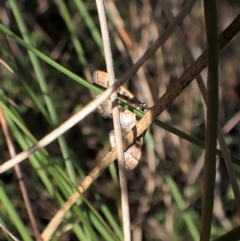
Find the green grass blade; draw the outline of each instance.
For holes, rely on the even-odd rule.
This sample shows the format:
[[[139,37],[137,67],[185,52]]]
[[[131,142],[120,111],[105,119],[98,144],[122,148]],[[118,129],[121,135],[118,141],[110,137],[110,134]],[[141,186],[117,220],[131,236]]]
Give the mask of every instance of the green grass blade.
[[[0,181],[0,200],[1,204],[5,209],[7,212],[13,223],[16,228],[24,241],[31,241],[33,240],[29,234],[29,232],[24,224],[20,218],[12,203],[11,199],[9,198],[8,197],[5,191],[6,189],[5,185]]]
[[[51,121],[54,127],[55,126],[59,124],[59,122],[58,115],[52,100],[48,86],[41,67],[38,59],[33,53],[29,51],[29,56],[35,72],[38,81],[45,100],[50,117]],[[64,137],[59,137],[58,139],[61,151],[70,177],[71,177],[72,181],[76,183],[76,175],[73,167],[72,162],[69,158],[70,154],[69,149],[65,140]],[[31,44],[31,40],[24,22],[19,9],[15,0],[10,0],[9,2],[18,25],[22,35],[23,35],[24,40],[29,44]]]
[[[79,12],[87,26],[92,36],[99,48],[99,49],[103,56],[104,55],[103,48],[102,39],[98,29],[96,28],[95,24],[92,19],[89,13],[87,8],[85,7],[85,3],[83,1],[79,0],[74,0],[74,2]]]

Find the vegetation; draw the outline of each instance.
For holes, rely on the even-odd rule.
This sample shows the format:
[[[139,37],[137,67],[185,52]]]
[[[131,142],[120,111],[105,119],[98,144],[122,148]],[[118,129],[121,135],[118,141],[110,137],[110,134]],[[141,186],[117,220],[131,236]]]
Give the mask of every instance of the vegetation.
[[[210,44],[217,46],[216,31],[210,31],[218,24],[214,19],[208,18],[203,2],[190,0],[185,3],[161,0],[157,1],[105,1],[115,74],[121,80],[132,70],[131,78],[124,84],[139,100],[155,111],[150,122],[154,124],[147,129],[141,160],[134,170],[126,171],[128,190],[132,240],[200,240],[236,240],[240,240],[238,196],[238,186],[240,170],[239,127],[239,98],[240,94],[239,75],[240,48],[239,43],[239,2],[217,1],[219,42],[219,84],[217,74],[216,50]],[[58,0],[24,1],[8,0],[0,4],[0,52],[1,87],[0,96],[0,118],[2,130],[0,141],[1,152],[0,181],[0,240],[14,240],[10,233],[20,240],[42,240],[59,240],[123,240],[120,194],[117,163],[106,163],[106,170],[98,170],[102,159],[107,160],[110,150],[108,132],[113,129],[111,119],[103,119],[96,109],[82,119],[74,119],[76,124],[59,128],[67,120],[84,109],[102,90],[92,84],[92,73],[96,70],[107,71],[96,3],[92,1],[66,1]],[[209,169],[204,163],[206,114],[205,101],[210,107],[207,118],[214,122],[210,131],[216,131],[209,136],[214,138],[206,147],[211,156],[215,156],[217,117],[223,136],[218,133],[217,163],[209,179],[205,179]],[[33,145],[32,154],[27,154],[23,161],[5,171],[5,162]],[[210,239],[206,237],[201,219],[212,212]],[[119,100],[121,105],[141,117],[146,113]],[[52,235],[48,228],[57,212],[58,224]],[[203,196],[207,202],[211,195],[214,199],[214,206],[202,206]],[[211,103],[207,102],[206,93],[202,78],[207,85]],[[134,70],[135,65],[144,54],[144,61]],[[63,132],[53,137],[52,132],[57,129]],[[207,195],[205,189],[211,185],[212,189]],[[207,39],[206,32],[215,34]],[[89,173],[96,175],[93,179],[89,178]],[[219,100],[215,91],[219,87]],[[177,27],[173,24],[174,14]],[[206,58],[206,48],[210,57]],[[180,83],[181,88],[174,88]],[[224,147],[223,138],[228,148]],[[219,104],[219,115],[218,110],[216,100]],[[66,207],[67,212],[60,207]]]

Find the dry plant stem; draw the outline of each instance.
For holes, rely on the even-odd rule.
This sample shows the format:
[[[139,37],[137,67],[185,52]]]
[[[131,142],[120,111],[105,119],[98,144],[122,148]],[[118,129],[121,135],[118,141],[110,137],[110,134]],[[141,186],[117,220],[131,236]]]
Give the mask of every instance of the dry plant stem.
[[[115,4],[112,0],[106,0],[106,5],[108,13],[109,12],[111,12],[112,16],[116,17],[115,18],[114,21],[118,22],[117,27],[117,31],[121,37],[124,43],[127,47],[129,49],[133,48],[133,44],[132,41],[129,36],[127,32],[125,31],[124,26],[125,25],[123,20],[120,17]]]
[[[222,152],[225,163],[230,181],[233,191],[235,199],[235,201],[238,212],[239,218],[240,216],[240,193],[236,175],[233,169],[233,163],[232,163],[229,151],[225,142],[223,132],[221,128],[219,122],[218,125],[218,139]],[[191,52],[187,45],[183,35],[179,26],[176,30],[176,34],[178,38],[180,44],[182,48],[182,53],[185,58],[187,63],[190,65],[194,62]],[[200,75],[196,77],[197,83],[200,90],[205,103],[206,105],[207,99],[207,91],[203,80],[201,76],[202,75]],[[159,1],[164,12],[167,17],[169,22],[173,21],[174,18],[172,14],[169,9],[165,0],[159,0]]]
[[[179,25],[190,11],[194,5],[196,1],[197,0],[188,0],[184,7],[182,9],[178,14],[174,20],[168,27],[164,33],[160,36],[158,38],[155,42],[144,54],[123,76],[118,79],[118,83],[122,84],[137,72],[140,67],[150,58],[152,57],[159,48],[160,46],[164,44],[171,34],[172,34],[176,27],[180,26]]]
[[[206,32],[208,51],[208,65],[207,88],[208,93],[207,102],[207,108],[206,143],[206,147],[204,165],[203,195],[202,208],[201,220],[200,241],[209,241],[210,239],[212,217],[214,197],[215,184],[216,168],[216,154],[218,113],[218,70],[218,56],[217,33],[217,11],[216,4],[215,0],[204,0],[204,14],[205,18]]]
[[[111,86],[94,100],[91,102],[80,111],[76,114],[74,115],[66,121],[61,125],[53,130],[53,131],[44,137],[40,140],[39,140],[37,144],[22,152],[13,158],[0,165],[0,174],[6,171],[30,156],[32,154],[38,150],[46,146],[63,134],[89,114],[99,105],[110,96],[110,94],[120,86],[121,85],[117,82],[112,86]]]
[[[0,63],[6,68],[7,68],[9,72],[13,73],[13,71],[9,65],[4,61],[1,59],[0,58]]]
[[[123,144],[124,150],[133,143],[135,139],[143,133],[160,114],[164,111],[166,107],[170,105],[175,98],[189,85],[194,78],[199,75],[202,70],[206,67],[207,63],[207,51],[205,51],[185,72],[169,89],[156,103],[145,115],[137,124],[135,127],[124,136],[124,140]],[[100,164],[92,170],[89,174],[78,187],[78,190],[73,194],[72,194],[60,210],[56,214],[42,233],[42,237],[44,241],[48,241],[56,230],[63,219],[66,213],[71,207],[75,203],[82,193],[86,191],[96,178],[98,178],[108,165],[112,163],[117,157],[116,152],[116,148],[114,148],[105,156]],[[238,15],[232,23],[220,34],[219,39],[219,49],[222,49],[236,34],[240,29],[240,15]]]
[[[218,140],[221,148],[228,174],[233,191],[234,194],[236,207],[238,212],[238,216],[240,217],[240,195],[239,186],[237,180],[236,175],[233,169],[233,164],[231,161],[230,153],[226,145],[223,134],[222,130],[219,124],[218,125]]]
[[[0,223],[0,228],[2,228],[3,232],[4,232],[8,235],[15,241],[21,241],[18,239],[10,232]]]
[[[228,133],[232,130],[232,127],[233,129],[235,125],[236,126],[239,121],[240,123],[240,112],[237,112],[236,114],[231,117],[231,119],[230,119],[226,122],[222,128],[223,133],[227,134]]]
[[[145,53],[133,67],[128,71],[112,86],[111,86],[105,91],[96,99],[90,103],[84,108],[79,112],[72,117],[68,119],[65,123],[60,126],[43,138],[35,145],[31,147],[27,150],[19,154],[15,157],[1,165],[0,166],[0,174],[7,170],[11,168],[18,163],[22,161],[36,151],[44,147],[50,143],[65,132],[76,124],[100,105],[104,100],[108,98],[113,91],[114,91],[131,77],[149,58],[153,56],[158,49],[168,38],[172,34],[174,30],[181,22],[189,12],[193,6],[196,0],[189,0],[174,20],[169,26],[162,36],[159,37],[156,41]]]
[[[125,161],[123,149],[121,129],[119,109],[118,106],[118,98],[117,91],[114,91],[111,96],[112,108],[114,128],[114,132],[115,136],[117,152],[119,172],[120,185],[121,195],[121,199],[122,213],[123,223],[124,241],[131,241],[130,219],[129,210],[128,198],[127,187],[126,176],[125,165]],[[107,24],[105,9],[103,0],[96,0],[100,23],[104,49],[106,60],[107,70],[109,77],[109,84],[112,85],[115,83],[115,78],[113,64],[111,49],[109,34]]]
[[[24,180],[21,169],[19,165],[15,165],[14,168],[16,175],[18,179],[21,192],[25,203],[30,221],[35,239],[38,241],[42,241],[42,239],[40,233],[38,229],[36,220],[34,216],[31,203],[28,196],[27,189],[25,185]],[[13,158],[16,154],[15,149],[14,147],[9,133],[7,124],[2,109],[0,109],[0,122],[2,126],[3,131],[10,155]]]
[[[147,50],[143,57],[128,71],[126,75],[121,78],[122,81],[118,81],[112,86],[111,86],[105,91],[96,99],[90,103],[83,109],[79,112],[70,118],[64,123],[43,138],[35,145],[31,147],[27,150],[19,154],[14,158],[10,159],[0,166],[0,174],[7,170],[11,168],[18,163],[22,161],[36,151],[44,147],[50,143],[77,123],[90,113],[100,104],[129,77],[131,73],[135,73],[136,69],[140,67],[139,63],[147,60],[146,56],[151,57]],[[235,19],[227,28],[227,29],[220,34],[219,41],[219,48],[222,49],[231,39],[239,30],[240,24],[240,14]],[[205,53],[201,54],[201,58],[206,58]],[[151,51],[152,55],[154,53]],[[137,68],[134,67],[137,65]]]

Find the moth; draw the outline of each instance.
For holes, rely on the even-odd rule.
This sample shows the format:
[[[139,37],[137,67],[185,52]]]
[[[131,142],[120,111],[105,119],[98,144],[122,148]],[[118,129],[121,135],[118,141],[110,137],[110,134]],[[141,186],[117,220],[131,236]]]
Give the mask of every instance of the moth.
[[[138,164],[142,154],[143,139],[143,135],[139,136],[135,142],[124,152],[125,162],[126,169],[131,170],[135,168]],[[120,121],[121,125],[122,135],[126,134],[132,127],[136,125],[138,118],[135,114],[128,110],[120,107]],[[145,110],[145,104],[140,102],[133,94],[124,87],[120,86],[118,90],[117,89],[119,99],[141,110]],[[93,83],[98,87],[104,90],[109,87],[109,83],[108,74],[105,72],[97,70],[93,74]],[[112,112],[111,101],[107,99],[98,107],[98,109],[104,118],[112,118]],[[113,148],[116,146],[115,137],[113,129],[109,134],[109,138],[111,147]]]

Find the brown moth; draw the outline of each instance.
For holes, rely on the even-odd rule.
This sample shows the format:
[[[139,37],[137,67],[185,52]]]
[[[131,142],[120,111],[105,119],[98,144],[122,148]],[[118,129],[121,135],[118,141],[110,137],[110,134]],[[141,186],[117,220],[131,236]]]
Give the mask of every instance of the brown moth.
[[[143,136],[140,136],[140,137],[136,139],[135,143],[134,143],[124,152],[125,162],[126,169],[131,170],[135,168],[138,164],[142,154],[143,138]],[[111,130],[109,134],[109,138],[111,147],[113,148],[116,146],[114,130]],[[127,132],[122,131],[124,132],[122,133],[123,135]]]
[[[143,140],[143,135],[138,137],[134,144],[131,145],[124,153],[126,169],[130,170],[134,169],[137,165],[141,157],[142,152]],[[135,114],[128,110],[120,107],[120,120],[122,132],[122,135],[126,134],[130,130],[135,126],[137,122],[137,118]],[[124,87],[120,86],[118,90],[118,97],[123,101],[139,109],[144,110],[145,104],[141,103],[133,94]],[[108,73],[98,70],[93,72],[93,83],[104,90],[109,86]],[[104,118],[112,118],[112,112],[111,101],[107,99],[98,107],[98,109]],[[113,129],[109,134],[110,144],[113,149],[116,145],[115,136]]]
[[[145,104],[140,102],[134,95],[123,86],[118,87],[118,91],[119,99],[126,102],[134,107],[135,107],[141,110],[144,110],[145,106]],[[93,72],[93,83],[97,85],[99,87],[103,89],[105,89],[109,87],[109,83],[108,74],[105,72],[98,70]]]

